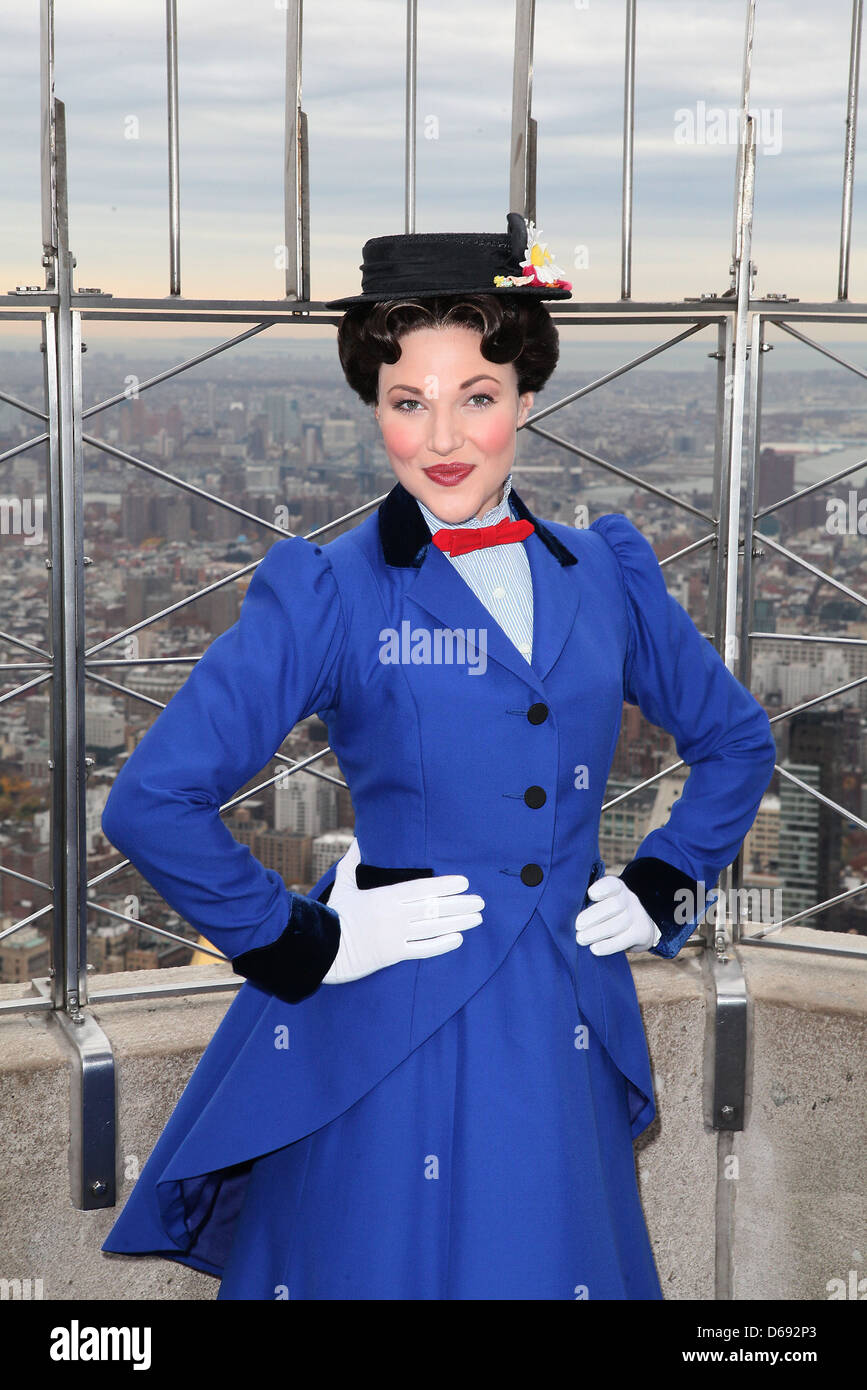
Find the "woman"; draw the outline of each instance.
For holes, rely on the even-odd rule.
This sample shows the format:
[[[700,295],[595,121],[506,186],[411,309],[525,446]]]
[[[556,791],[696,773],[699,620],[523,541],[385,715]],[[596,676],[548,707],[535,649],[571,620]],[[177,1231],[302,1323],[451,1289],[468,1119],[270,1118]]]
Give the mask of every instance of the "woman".
[[[658,1299],[662,1296],[637,1191],[632,1142],[656,1114],[647,1048],[626,950],[675,956],[698,920],[696,905],[738,851],[773,771],[774,745],[767,717],[669,594],[651,546],[622,514],[606,514],[584,531],[534,518],[510,484],[517,432],[557,362],[557,333],[541,300],[570,293],[530,224],[509,213],[507,236],[449,234],[379,237],[365,244],[361,295],[340,301],[339,355],[349,383],[374,410],[397,482],[375,514],[323,547],[293,536],[274,544],[256,569],[236,624],[214,641],[120,772],[102,817],[105,833],[180,914],[229,957],[245,982],[196,1068],[103,1249],[162,1255],[221,1277],[219,1299]],[[304,898],[230,836],[218,807],[263,767],[295,724],[315,711],[325,723],[356,808],[356,841]],[[625,698],[671,733],[691,773],[666,825],[649,832],[620,876],[605,875],[598,844],[599,816]]]

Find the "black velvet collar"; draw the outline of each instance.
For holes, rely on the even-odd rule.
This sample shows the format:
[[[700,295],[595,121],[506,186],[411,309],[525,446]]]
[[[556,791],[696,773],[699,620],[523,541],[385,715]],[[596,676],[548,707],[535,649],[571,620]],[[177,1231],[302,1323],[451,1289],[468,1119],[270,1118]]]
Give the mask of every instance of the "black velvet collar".
[[[419,568],[423,563],[428,546],[431,542],[431,533],[416,500],[398,481],[378,508],[379,533],[385,561],[390,566]],[[570,551],[532,514],[512,486],[510,497],[519,519],[527,519],[532,523],[539,538],[561,565],[568,566],[577,563],[577,556]]]

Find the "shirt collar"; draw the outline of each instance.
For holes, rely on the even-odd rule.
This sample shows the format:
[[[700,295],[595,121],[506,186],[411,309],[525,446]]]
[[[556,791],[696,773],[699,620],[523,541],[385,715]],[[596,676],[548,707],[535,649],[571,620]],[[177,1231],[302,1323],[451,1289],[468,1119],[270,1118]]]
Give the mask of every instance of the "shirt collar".
[[[486,512],[482,518],[474,517],[457,523],[442,521],[418,498],[415,498],[432,534],[439,529],[454,529],[458,527],[477,528],[496,524],[500,521],[510,517],[510,507],[509,498],[511,490],[512,476],[511,471],[505,481],[503,495],[500,502]]]

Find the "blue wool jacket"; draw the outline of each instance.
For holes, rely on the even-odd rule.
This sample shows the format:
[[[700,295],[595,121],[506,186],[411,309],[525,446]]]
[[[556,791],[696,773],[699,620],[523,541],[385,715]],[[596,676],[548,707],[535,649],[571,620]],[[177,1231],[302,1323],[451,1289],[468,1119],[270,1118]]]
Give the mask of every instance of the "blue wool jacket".
[[[674,957],[699,919],[677,910],[679,890],[710,891],[745,839],[774,768],[775,746],[767,716],[668,591],[652,547],[624,515],[608,513],[585,530],[535,519],[513,489],[513,510],[536,526],[525,543],[533,584],[533,652],[529,664],[432,540],[415,499],[398,483],[378,509],[355,529],[322,546],[296,536],[275,542],[255,571],[236,623],[213,642],[121,769],[102,815],[105,833],[174,908],[246,977],[167,1125],[104,1250],[169,1250],[186,1262],[216,1273],[220,1261],[197,1237],[207,1219],[216,1231],[221,1183],[233,1165],[301,1138],[353,1104],[466,1003],[498,967],[519,935],[538,913],[574,975],[580,1010],[628,1080],[633,1136],[652,1120],[655,1110],[648,1053],[629,962],[624,952],[600,957],[575,942],[574,922],[591,882],[605,871],[598,844],[599,819],[625,699],[670,733],[691,772],[666,824],[647,834],[621,875],[662,930],[655,955]],[[339,919],[327,902],[334,865],[306,896],[290,893],[224,826],[218,808],[263,767],[296,723],[314,712],[323,720],[353,798],[364,888],[417,875],[463,874],[485,903],[482,920],[457,949],[431,959],[401,962],[350,984],[319,985],[339,949]]]

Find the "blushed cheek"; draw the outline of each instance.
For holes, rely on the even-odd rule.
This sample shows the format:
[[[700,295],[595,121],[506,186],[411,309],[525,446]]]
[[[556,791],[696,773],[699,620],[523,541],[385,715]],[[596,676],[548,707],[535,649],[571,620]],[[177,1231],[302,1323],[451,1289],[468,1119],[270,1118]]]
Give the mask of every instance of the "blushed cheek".
[[[473,439],[481,451],[490,456],[500,454],[513,446],[515,438],[515,420],[500,417],[486,420],[480,420],[476,428],[473,432]]]
[[[400,459],[411,459],[418,450],[418,431],[410,425],[392,420],[382,426],[383,443],[388,453],[393,456]]]

